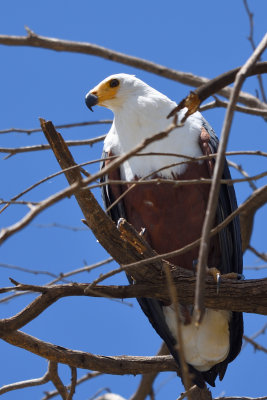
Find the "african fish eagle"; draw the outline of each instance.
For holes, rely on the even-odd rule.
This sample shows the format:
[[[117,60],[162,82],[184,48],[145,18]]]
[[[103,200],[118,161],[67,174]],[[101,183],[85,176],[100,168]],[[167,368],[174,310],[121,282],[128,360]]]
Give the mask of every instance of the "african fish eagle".
[[[178,249],[200,238],[209,194],[210,186],[206,184],[176,185],[167,184],[157,185],[149,182],[145,185],[137,185],[109,210],[109,214],[116,224],[121,216],[134,226],[137,231],[143,230],[145,239],[157,253],[162,254]],[[175,102],[134,76],[121,73],[110,76],[102,81],[86,95],[86,105],[91,109],[96,105],[107,107],[115,113],[113,123],[104,143],[103,166],[108,165],[111,156],[118,156],[129,151],[145,139],[166,129],[170,123],[166,116],[177,106]],[[131,157],[116,170],[109,173],[103,180],[121,180],[129,182],[145,179],[159,178],[177,181],[212,177],[215,159],[186,163],[189,157],[199,157],[217,152],[218,139],[211,127],[198,111],[188,118],[183,126],[176,128],[164,139],[153,142],[143,150],[144,155]],[[201,388],[207,382],[214,387],[218,375],[222,379],[229,363],[240,353],[243,330],[242,313],[220,310],[206,309],[201,325],[196,325],[193,307],[184,305],[180,307],[181,317],[181,328],[185,359],[193,376],[193,381]],[[242,274],[242,257],[239,219],[235,218],[227,227],[211,240],[208,261],[208,265],[216,268],[223,274],[233,272]],[[176,315],[172,304],[166,304],[155,299],[142,298],[138,301],[154,328],[166,343],[175,360],[179,365],[179,357],[175,348],[176,329]],[[221,185],[215,224],[222,222],[237,206],[233,186]],[[106,184],[103,188],[104,205],[108,208],[127,189],[127,185],[112,185]],[[198,247],[168,260],[172,263],[191,270],[198,258]],[[231,177],[226,161],[223,173],[224,180]],[[185,115],[186,108],[178,113],[178,122]]]

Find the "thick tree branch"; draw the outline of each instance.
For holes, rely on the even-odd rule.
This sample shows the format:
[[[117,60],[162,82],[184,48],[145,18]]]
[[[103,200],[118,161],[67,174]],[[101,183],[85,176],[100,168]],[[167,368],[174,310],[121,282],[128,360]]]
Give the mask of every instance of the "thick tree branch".
[[[169,300],[169,290],[163,277],[159,278],[151,284],[139,284],[124,286],[95,286],[87,292],[88,284],[67,284],[48,286],[41,286],[17,284],[16,289],[22,291],[29,291],[43,293],[16,315],[9,318],[0,320],[0,331],[4,333],[19,329],[37,317],[52,304],[62,298],[73,296],[83,296],[117,298],[135,298],[141,297],[156,298],[167,301]],[[267,284],[267,278],[243,281],[238,281],[222,276],[222,281],[218,295],[217,290],[217,286],[212,277],[207,278],[206,283],[206,289],[204,301],[205,306],[214,309],[222,309],[267,315],[267,300],[266,296]],[[187,271],[175,266],[175,274],[174,285],[179,295],[179,299],[182,304],[193,304],[194,299],[195,277]],[[12,289],[8,288],[3,291]]]
[[[61,380],[58,374],[58,363],[54,361],[50,361],[49,364],[49,375],[50,379],[53,383],[58,392],[63,400],[67,400],[67,390]]]
[[[130,374],[134,375],[154,372],[167,371],[177,371],[177,366],[172,356],[139,357],[135,356],[102,356],[84,352],[71,350],[66,348],[42,341],[32,336],[26,334],[20,331],[16,331],[6,334],[0,333],[3,340],[13,345],[24,349],[51,361],[68,365],[72,367],[97,371],[109,374],[121,375]]]
[[[237,105],[234,106],[235,111],[240,112],[247,114],[260,116],[265,117],[267,117],[267,110],[249,107],[245,107]],[[215,100],[209,103],[202,105],[199,109],[200,112],[204,112],[208,110],[220,107],[225,108],[229,107],[228,106],[228,102],[227,101],[223,101],[215,96],[212,96],[216,99]]]
[[[179,103],[171,112],[168,117],[174,116],[177,112],[187,106],[188,110],[181,122],[184,122],[188,116],[192,114],[199,109],[200,104],[204,101],[209,97],[215,94],[220,92],[222,88],[234,82],[238,77],[238,75],[243,74],[243,67],[239,67],[232,70],[226,72],[209,81],[198,88],[194,92],[190,92],[190,94]],[[255,75],[260,74],[267,73],[267,62],[260,62],[252,66],[246,75],[246,77]],[[237,92],[235,102],[239,101],[239,95]],[[263,107],[265,111],[267,106],[263,102]],[[235,110],[236,105],[234,103],[231,107]],[[230,100],[233,93],[232,91],[230,98]]]
[[[197,76],[190,73],[181,72],[176,70],[170,69],[166,67],[143,59],[131,56],[89,43],[76,42],[54,38],[50,38],[38,35],[27,29],[28,35],[26,36],[18,36],[0,35],[0,44],[11,46],[26,46],[49,49],[59,51],[63,51],[87,54],[96,56],[130,66],[153,73],[160,76],[176,81],[189,86],[198,87],[209,81],[209,79]],[[250,107],[265,108],[265,104],[255,97],[245,92],[240,92],[238,101]],[[228,87],[220,90],[219,94],[229,99],[233,88]]]

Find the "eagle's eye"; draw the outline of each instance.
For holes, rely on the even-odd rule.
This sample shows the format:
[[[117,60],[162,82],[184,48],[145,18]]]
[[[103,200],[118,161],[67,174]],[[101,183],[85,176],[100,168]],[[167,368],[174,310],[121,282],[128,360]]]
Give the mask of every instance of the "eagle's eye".
[[[119,80],[117,79],[112,79],[110,82],[110,86],[111,88],[119,86]]]

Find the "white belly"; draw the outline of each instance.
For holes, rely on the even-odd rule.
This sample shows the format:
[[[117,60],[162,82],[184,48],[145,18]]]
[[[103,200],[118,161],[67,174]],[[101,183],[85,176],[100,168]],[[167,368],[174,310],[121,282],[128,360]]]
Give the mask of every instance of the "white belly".
[[[194,315],[193,313],[191,323],[187,325],[181,325],[185,361],[200,371],[207,371],[215,365],[225,360],[229,352],[229,320],[231,313],[227,311],[206,309],[205,314],[201,323],[197,328]],[[163,312],[168,326],[175,339],[177,337],[176,315],[171,305],[167,307],[163,307]]]

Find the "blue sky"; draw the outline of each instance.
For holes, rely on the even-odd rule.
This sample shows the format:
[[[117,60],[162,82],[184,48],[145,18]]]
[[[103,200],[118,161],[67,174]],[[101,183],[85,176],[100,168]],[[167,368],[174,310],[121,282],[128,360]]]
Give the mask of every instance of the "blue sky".
[[[40,35],[93,43],[132,55],[153,61],[171,68],[210,78],[244,63],[252,52],[248,41],[249,23],[241,0],[214,1],[210,0],[185,2],[168,0],[164,2],[140,1],[74,1],[62,0],[30,1],[11,0],[0,3],[0,34],[25,35],[25,24]],[[101,80],[113,73],[122,72],[134,74],[176,101],[181,100],[191,88],[146,72],[92,56],[57,52],[33,48],[0,46],[1,76],[0,113],[1,119],[0,130],[11,127],[28,128],[38,127],[38,117],[49,119],[58,124],[112,118],[111,111],[96,107],[93,115],[84,105],[84,95]],[[154,355],[161,343],[135,301],[129,300],[133,306],[103,299],[69,298],[60,301],[23,329],[27,333],[62,346],[107,355],[125,354],[134,355]],[[1,249],[0,262],[38,270],[45,270],[59,274],[109,257],[90,233],[84,230],[76,232],[58,228],[40,228],[39,225],[56,223],[83,228],[81,212],[72,198],[57,204],[37,217],[31,225],[5,242]],[[235,362],[230,365],[223,382],[218,382],[212,395],[266,396],[266,354],[254,351],[248,344]],[[49,151],[19,155],[0,161],[1,198],[8,199],[42,178],[60,169]],[[2,358],[0,385],[40,376],[46,371],[46,361],[25,351],[0,342]],[[235,114],[228,150],[267,150],[266,124],[262,119],[242,114]],[[77,389],[76,399],[88,399],[100,388],[107,387],[127,398],[133,393],[140,377],[117,377],[105,375],[85,384]],[[157,399],[176,398],[183,389],[179,379],[172,374],[161,374],[155,384]],[[30,135],[11,133],[0,136],[0,147],[17,147],[45,143],[42,132]],[[267,3],[263,1],[253,2],[248,2],[254,14],[255,42],[259,43],[266,30]],[[266,251],[266,207],[258,211],[251,244],[261,251]],[[67,185],[65,179],[60,177],[46,183],[26,196],[25,200],[39,201]],[[61,131],[65,139],[84,139],[106,134],[108,126],[67,129]],[[40,284],[48,281],[49,277],[22,273],[1,268],[1,286],[8,286],[8,276],[23,282]],[[233,162],[240,163],[251,176],[266,169],[266,161],[260,157],[232,157]],[[102,144],[91,147],[80,147],[72,150],[77,163],[100,157]],[[1,227],[10,225],[23,216],[27,210],[22,206],[12,206],[0,215]],[[13,315],[31,300],[30,295],[0,305],[1,318]],[[41,399],[43,390],[52,390],[51,384],[41,387],[3,395],[8,400],[20,398]],[[245,315],[245,331],[248,336],[259,330],[266,321],[265,317]],[[204,114],[219,135],[226,110],[212,110]],[[236,190],[239,204],[251,194],[248,184],[238,184]],[[255,95],[258,86],[256,78],[251,78],[245,84],[243,89]],[[264,264],[248,251],[244,259],[244,266]],[[77,276],[78,281],[90,282],[97,276],[97,272]],[[246,277],[266,277],[264,272],[245,271]],[[118,284],[127,283],[123,275],[112,278],[109,282]],[[69,378],[69,369],[63,365],[60,370],[67,383]],[[257,340],[267,347],[266,335]],[[114,266],[108,265],[100,269],[102,273]],[[267,182],[263,179],[257,182],[258,188]],[[93,173],[99,167],[95,165],[88,170]],[[99,191],[95,191],[96,196],[101,203]],[[232,175],[240,177],[234,170]]]

